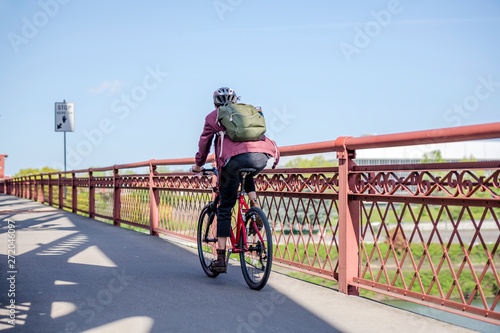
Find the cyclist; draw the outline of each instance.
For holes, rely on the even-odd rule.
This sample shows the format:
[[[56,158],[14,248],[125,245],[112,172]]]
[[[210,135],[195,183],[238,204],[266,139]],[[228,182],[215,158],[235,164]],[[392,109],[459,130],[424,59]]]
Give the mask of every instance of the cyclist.
[[[202,171],[214,139],[216,162],[218,173],[220,203],[217,209],[217,236],[218,240],[217,259],[212,263],[211,268],[213,272],[225,273],[227,269],[226,264],[226,242],[231,230],[231,212],[236,202],[240,179],[238,170],[242,168],[255,168],[257,173],[264,169],[270,156],[275,158],[273,169],[279,161],[279,151],[275,142],[265,137],[258,141],[234,142],[226,135],[218,135],[224,131],[224,127],[217,121],[217,108],[227,103],[236,103],[239,99],[234,90],[227,87],[221,87],[214,92],[213,97],[215,109],[206,116],[203,130],[199,142],[199,149],[195,157],[195,164],[192,168],[193,173]],[[258,207],[258,204],[253,175],[248,175],[245,179],[245,191],[248,195],[251,207]]]

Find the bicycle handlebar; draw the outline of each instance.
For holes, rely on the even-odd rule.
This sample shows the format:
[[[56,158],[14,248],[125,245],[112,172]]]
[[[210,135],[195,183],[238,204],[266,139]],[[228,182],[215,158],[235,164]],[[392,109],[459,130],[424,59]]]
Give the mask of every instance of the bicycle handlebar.
[[[203,169],[202,171],[203,175],[208,175],[215,174],[213,175],[217,176],[217,170],[214,166],[213,168],[207,169]]]
[[[217,170],[214,166],[214,168],[205,169],[203,168],[199,173],[195,171],[194,172],[192,168],[191,167],[189,171],[191,172],[200,174],[206,176],[214,174],[216,176],[218,175]]]

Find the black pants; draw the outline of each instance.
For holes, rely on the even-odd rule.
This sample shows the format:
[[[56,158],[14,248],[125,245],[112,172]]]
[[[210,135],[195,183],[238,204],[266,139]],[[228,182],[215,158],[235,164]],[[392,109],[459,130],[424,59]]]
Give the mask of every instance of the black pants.
[[[245,153],[231,157],[228,163],[222,168],[219,183],[219,193],[220,201],[217,212],[217,237],[229,237],[231,228],[231,214],[236,202],[240,180],[239,170],[243,168],[253,168],[257,170],[254,174],[247,175],[245,179],[245,192],[248,193],[256,190],[253,176],[265,168],[268,159],[268,155],[263,153]]]

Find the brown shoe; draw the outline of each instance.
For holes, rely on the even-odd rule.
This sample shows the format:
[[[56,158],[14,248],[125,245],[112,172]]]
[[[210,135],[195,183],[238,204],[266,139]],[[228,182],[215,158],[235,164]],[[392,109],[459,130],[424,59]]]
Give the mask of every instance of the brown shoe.
[[[213,272],[222,273],[226,273],[227,271],[227,267],[225,258],[226,256],[226,251],[217,249],[217,260],[213,261],[211,265],[210,266],[210,270]]]
[[[255,219],[255,222],[257,227],[259,231],[261,230],[263,226],[263,222],[259,214],[255,213],[251,215],[249,220],[248,221],[249,230],[250,234],[256,234],[256,233],[252,219]]]

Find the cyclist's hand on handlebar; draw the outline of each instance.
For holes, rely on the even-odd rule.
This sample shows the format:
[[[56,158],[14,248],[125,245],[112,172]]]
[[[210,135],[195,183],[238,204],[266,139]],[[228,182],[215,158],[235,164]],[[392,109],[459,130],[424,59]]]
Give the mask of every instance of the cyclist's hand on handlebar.
[[[192,172],[200,172],[204,170],[204,168],[197,165],[193,165],[190,169],[189,171]]]

